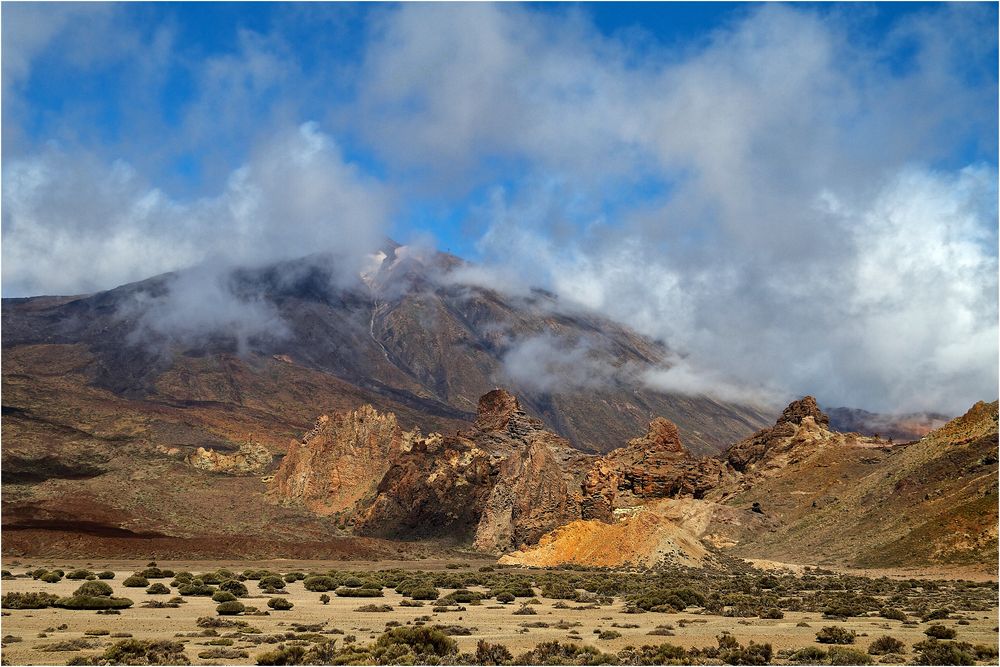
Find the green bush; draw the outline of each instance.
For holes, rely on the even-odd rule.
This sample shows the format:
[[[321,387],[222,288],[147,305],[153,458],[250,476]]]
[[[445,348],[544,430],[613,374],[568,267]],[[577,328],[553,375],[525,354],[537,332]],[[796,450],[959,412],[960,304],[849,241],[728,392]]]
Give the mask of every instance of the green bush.
[[[902,611],[898,609],[892,608],[883,609],[880,613],[881,617],[888,619],[902,621],[907,621],[907,615]]]
[[[152,583],[146,590],[146,594],[155,595],[170,594],[171,592],[169,587],[160,582]]]
[[[219,615],[236,615],[245,612],[245,605],[234,599],[232,600],[224,601],[216,606],[216,610]]]
[[[417,656],[431,656],[444,657],[458,653],[458,647],[456,642],[439,630],[425,626],[416,627],[400,627],[394,628],[380,636],[376,642],[376,648],[387,649],[394,646],[405,646]]]
[[[341,586],[335,590],[335,595],[342,597],[383,597],[383,592],[379,590],[367,588],[350,588]]]
[[[605,630],[598,633],[598,640],[610,640],[619,638],[622,636],[621,633],[613,630]]]
[[[954,639],[957,635],[957,631],[953,628],[948,627],[940,624],[934,624],[924,630],[924,634],[935,639]]]
[[[288,646],[281,644],[273,650],[261,654],[256,657],[256,665],[299,665],[304,664],[306,651],[306,647],[299,645],[294,645]]]
[[[294,607],[293,602],[281,597],[270,598],[267,604],[268,607],[275,610],[290,610]]]
[[[55,572],[47,572],[39,577],[40,580],[46,583],[57,583],[61,580],[61,576]]]
[[[797,650],[788,658],[793,662],[801,664],[813,664],[818,665],[824,663],[827,657],[827,652],[819,647],[809,646]]]
[[[424,587],[420,587],[410,590],[409,595],[410,598],[416,600],[429,600],[427,601],[437,600],[440,594],[437,588],[429,586]]]
[[[90,581],[83,584],[76,589],[73,594],[75,596],[87,597],[106,596],[111,596],[113,592],[112,586],[100,581]]]
[[[215,592],[212,596],[212,600],[218,603],[222,603],[236,600],[238,598],[230,592],[221,590]]]
[[[92,576],[94,573],[88,570],[83,569],[79,569],[69,572],[66,576],[67,579],[78,580],[83,580],[88,578],[86,577]]]
[[[868,665],[873,662],[869,655],[853,648],[848,648],[840,646],[835,646],[830,649],[828,655],[829,664],[845,666],[854,665]]]
[[[965,642],[944,642],[934,639],[930,639],[914,644],[913,648],[917,655],[913,663],[917,665],[974,665],[977,657],[973,648]]]
[[[234,579],[226,579],[219,586],[219,590],[222,591],[227,592],[238,598],[248,596],[248,589],[243,583]]]
[[[333,577],[329,577],[322,575],[307,577],[301,581],[307,591],[312,591],[315,593],[323,593],[331,591],[337,587],[337,582],[333,580]]]
[[[59,608],[81,610],[98,610],[121,609],[130,607],[134,604],[131,599],[105,596],[74,596],[72,597],[61,598],[52,605]]]
[[[115,578],[115,573],[111,571],[103,571],[96,574],[97,578],[103,580],[110,580]]]
[[[182,595],[191,596],[211,596],[216,590],[214,587],[206,584],[200,579],[194,579],[189,582],[182,585],[178,588],[178,592]]]
[[[816,642],[827,644],[841,644],[839,645],[853,644],[857,634],[852,630],[847,629],[835,626],[824,626],[816,635]]]
[[[329,603],[331,599],[330,596],[325,593],[324,593],[319,596],[319,598],[320,602],[324,605],[330,604]]]
[[[516,598],[512,593],[504,592],[497,595],[496,598],[497,602],[503,604],[507,604],[514,601]]]
[[[508,648],[501,644],[489,643],[483,640],[478,640],[475,656],[475,665],[503,665],[508,664],[513,660],[513,656]]]
[[[869,646],[868,653],[872,655],[883,655],[904,653],[906,649],[905,643],[891,636],[886,635],[878,638]]]
[[[0,606],[5,609],[41,609],[53,606],[59,600],[59,596],[53,595],[48,593],[32,592],[13,592],[2,595],[4,596],[0,600]]]
[[[283,589],[286,584],[285,580],[281,577],[276,575],[270,575],[260,579],[258,584],[260,589]]]
[[[126,578],[121,584],[126,587],[132,587],[136,588],[149,586],[149,581],[144,577],[138,574],[134,574]]]
[[[93,658],[89,664],[106,665],[189,665],[190,661],[184,653],[184,645],[179,642],[164,640],[151,641],[131,639],[127,639],[116,643],[106,649],[103,655]]]

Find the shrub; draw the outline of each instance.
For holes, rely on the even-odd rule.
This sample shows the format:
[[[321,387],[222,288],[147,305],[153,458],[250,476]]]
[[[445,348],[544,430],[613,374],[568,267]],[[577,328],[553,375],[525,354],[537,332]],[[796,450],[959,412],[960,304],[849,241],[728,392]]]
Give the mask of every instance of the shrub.
[[[300,645],[296,645],[286,646],[282,644],[275,649],[261,654],[256,657],[256,665],[297,665],[304,664],[304,657],[306,653],[306,648]]]
[[[856,636],[854,631],[835,626],[824,626],[816,635],[816,641],[820,643],[829,644],[838,644],[845,645],[854,643]]]
[[[880,613],[881,617],[892,620],[905,621],[907,620],[907,615],[902,611],[898,609],[892,608],[883,609]]]
[[[215,592],[212,596],[212,600],[218,603],[221,603],[233,601],[237,599],[235,595],[230,592],[221,590]]]
[[[116,643],[106,649],[103,655],[91,659],[93,664],[104,665],[189,665],[190,661],[184,653],[182,643],[168,640],[161,640],[151,641],[131,639],[127,639]]]
[[[121,584],[126,587],[132,587],[136,588],[149,586],[148,580],[144,577],[138,574],[134,574],[126,578]]]
[[[873,662],[869,655],[853,648],[848,648],[840,646],[836,646],[831,648],[828,654],[829,664],[834,665],[868,665]]]
[[[241,582],[234,579],[229,579],[223,581],[219,586],[219,590],[222,591],[227,592],[238,598],[241,597],[246,597],[248,594],[248,588]]]
[[[927,612],[921,616],[922,620],[926,622],[928,621],[935,620],[947,619],[949,615],[949,610],[945,608],[940,608],[935,610]]]
[[[113,592],[112,586],[100,581],[90,581],[83,584],[76,589],[73,594],[75,596],[87,597],[104,596],[111,596]]]
[[[363,605],[355,609],[356,612],[379,612],[377,613],[392,612],[394,607],[386,604],[379,605],[373,604],[366,604],[368,605]]]
[[[171,592],[167,586],[159,582],[157,582],[152,584],[146,589],[146,593],[152,595],[157,595],[170,594]]]
[[[799,649],[792,654],[789,659],[793,662],[797,663],[814,664],[818,665],[824,663],[828,653],[819,647],[810,646]]]
[[[957,636],[957,632],[954,628],[950,628],[940,624],[934,624],[927,628],[924,632],[926,636],[936,639],[952,639]]]
[[[60,598],[51,606],[68,609],[91,610],[114,610],[131,607],[134,603],[131,599],[105,596],[72,596],[74,597]]]
[[[323,605],[327,605],[330,601],[331,600],[330,596],[325,593],[324,593],[319,596],[320,601]]]
[[[154,567],[149,567],[136,573],[138,575],[148,579],[167,578],[172,578],[175,573],[168,571],[164,571],[157,567],[153,566]]]
[[[407,646],[416,656],[433,656],[444,657],[458,653],[458,647],[456,642],[439,630],[425,626],[403,627],[394,628],[380,636],[376,642],[376,647],[386,649],[395,646]]]
[[[383,592],[379,590],[367,588],[351,588],[342,586],[335,590],[335,594],[340,597],[383,597]]]
[[[216,612],[220,615],[236,615],[244,612],[246,608],[243,604],[235,599],[232,600],[224,601],[216,606]]]
[[[930,639],[914,644],[913,648],[917,655],[913,663],[917,665],[974,665],[977,657],[971,646],[964,642],[942,642],[935,639]]]
[[[275,610],[289,610],[293,608],[293,603],[286,599],[280,597],[270,598],[267,604],[268,607]]]
[[[504,592],[497,595],[496,598],[497,602],[499,602],[503,604],[507,604],[514,601],[516,598],[512,593],[508,592]]]
[[[303,580],[303,584],[306,590],[317,592],[325,592],[336,589],[337,585],[334,579],[328,576],[321,576],[311,576],[307,577]]]
[[[200,579],[194,579],[187,583],[183,584],[178,588],[178,592],[182,595],[199,596],[210,596],[217,590],[212,586],[206,584]]]
[[[887,635],[878,638],[869,646],[868,653],[872,655],[885,655],[905,652],[906,648],[903,642],[893,637]]]
[[[53,606],[59,600],[58,596],[47,593],[31,592],[12,592],[3,595],[2,599],[0,599],[0,606],[5,609],[41,609]]]
[[[721,646],[722,642],[720,640],[720,648],[719,657],[725,664],[736,665],[768,665],[773,655],[773,649],[769,643],[761,644],[757,644],[751,641],[746,647],[737,643],[733,646],[725,647]]]
[[[288,583],[293,583],[296,581],[303,580],[307,577],[304,573],[300,572],[292,572],[284,575],[284,580]]]
[[[475,656],[475,664],[480,665],[503,665],[513,661],[513,656],[507,647],[501,644],[489,643],[483,640],[478,640]]]
[[[94,573],[88,570],[83,569],[79,569],[69,572],[66,576],[67,579],[78,580],[83,580],[88,578],[86,577],[92,576]]]
[[[61,580],[61,576],[54,572],[49,572],[44,574],[39,577],[40,580],[46,583],[57,583]]]
[[[619,638],[622,636],[621,633],[613,630],[607,630],[599,632],[598,637],[599,640],[610,640]]]
[[[270,575],[260,579],[258,584],[261,589],[283,589],[286,584],[285,580],[281,577],[276,575]]]
[[[103,580],[110,580],[115,578],[115,573],[111,571],[103,571],[96,574],[97,578]]]
[[[415,600],[429,600],[427,601],[437,600],[440,594],[437,588],[429,586],[425,587],[420,587],[410,590],[409,597]]]
[[[780,609],[774,608],[770,608],[760,612],[759,617],[762,619],[784,619],[784,614]]]

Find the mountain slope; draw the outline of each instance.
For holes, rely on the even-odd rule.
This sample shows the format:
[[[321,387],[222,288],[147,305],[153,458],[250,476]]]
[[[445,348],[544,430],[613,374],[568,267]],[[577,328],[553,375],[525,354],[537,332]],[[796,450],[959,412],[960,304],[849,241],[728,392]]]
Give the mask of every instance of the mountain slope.
[[[583,450],[606,451],[640,430],[653,416],[662,415],[676,422],[693,451],[709,453],[761,426],[767,418],[756,408],[646,390],[631,379],[640,369],[663,362],[664,347],[591,313],[565,311],[552,297],[541,293],[518,297],[450,281],[446,272],[459,261],[442,253],[421,261],[389,245],[390,256],[362,280],[344,284],[321,256],[228,274],[225,288],[239,296],[239,306],[271,314],[269,328],[242,333],[237,327],[197,330],[184,300],[198,301],[201,288],[189,274],[170,274],[88,296],[3,300],[3,351],[22,369],[10,381],[28,385],[46,376],[49,357],[72,358],[73,377],[54,384],[40,381],[30,400],[4,404],[27,413],[50,411],[65,400],[58,394],[103,390],[151,413],[189,409],[212,413],[212,427],[195,417],[192,441],[226,441],[223,412],[278,447],[308,427],[317,414],[366,403],[395,412],[405,426],[447,431],[474,417],[478,397],[495,386],[512,384],[505,363],[512,351],[535,339],[586,352],[584,360],[610,372],[607,378],[586,386],[539,384],[516,388],[526,410]],[[323,385],[324,396],[294,390],[298,384]],[[541,376],[547,372],[542,363],[529,370]],[[59,424],[71,428],[78,426],[69,417]]]

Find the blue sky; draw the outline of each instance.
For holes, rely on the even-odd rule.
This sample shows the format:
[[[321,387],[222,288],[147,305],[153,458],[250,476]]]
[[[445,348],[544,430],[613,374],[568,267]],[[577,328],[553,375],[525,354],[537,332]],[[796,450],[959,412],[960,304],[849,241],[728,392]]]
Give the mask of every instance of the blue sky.
[[[358,257],[383,236],[452,251],[481,265],[473,279],[510,290],[538,284],[671,343],[699,372],[656,379],[668,388],[713,376],[712,389],[735,395],[757,382],[795,393],[819,386],[837,403],[890,407],[957,405],[996,387],[997,4],[991,3],[681,3],[531,4],[5,3],[3,16],[3,295],[92,291],[203,262],[261,263],[327,249]],[[901,331],[917,331],[904,349],[894,343]],[[940,387],[923,398],[904,386]]]
[[[83,14],[114,14],[97,21],[113,43],[118,31],[127,31],[138,44],[169,40],[161,71],[150,77],[136,77],[136,58],[142,58],[142,47],[117,51],[114,43],[103,48],[96,39],[86,46],[94,52],[81,62],[66,52],[57,33],[34,54],[30,74],[12,85],[23,112],[14,114],[5,106],[5,139],[14,133],[16,140],[5,142],[5,156],[31,150],[48,141],[66,142],[106,156],[134,160],[153,151],[157,157],[141,168],[165,193],[184,198],[217,190],[221,178],[245,160],[260,128],[275,122],[275,109],[284,104],[292,107],[284,122],[318,121],[338,139],[350,159],[380,178],[393,169],[346,121],[334,123],[327,116],[334,107],[349,115],[372,23],[392,6],[346,4],[320,6],[273,3],[137,3],[115,7],[85,7]],[[211,58],[241,57],[246,34],[277,39],[302,76],[324,82],[322,92],[290,101],[280,84],[254,91],[243,111],[250,128],[228,135],[223,142],[171,142],[171,133],[182,134],[185,115],[207,92],[199,83],[199,66]],[[601,35],[622,40],[639,56],[669,57],[703,45],[713,32],[732,24],[758,8],[742,3],[626,3],[528,4],[532,11],[558,19],[577,13]],[[469,208],[492,186],[512,183],[506,175],[498,172],[465,196],[413,196],[397,213],[390,231],[405,238],[413,230],[433,232],[442,245],[468,257],[477,257],[476,233],[462,227]],[[878,44],[906,17],[934,11],[935,7],[924,3],[821,4],[796,4],[820,16],[846,21],[858,43]],[[953,152],[935,156],[934,163],[995,161],[995,142],[972,137],[953,146]],[[613,215],[616,200],[660,193],[668,186],[660,176],[645,176],[640,183],[608,189],[604,209]],[[904,41],[882,57],[900,71],[917,55]],[[18,29],[21,7],[5,7],[7,34]],[[984,61],[970,63],[969,72],[982,72],[995,58],[995,50],[978,54]],[[44,14],[60,10],[37,7],[31,21],[45,21]],[[129,117],[129,107],[140,104],[139,119]],[[994,6],[985,12],[985,23],[997,13]],[[71,37],[68,48],[77,48]],[[505,167],[516,172],[516,163]]]

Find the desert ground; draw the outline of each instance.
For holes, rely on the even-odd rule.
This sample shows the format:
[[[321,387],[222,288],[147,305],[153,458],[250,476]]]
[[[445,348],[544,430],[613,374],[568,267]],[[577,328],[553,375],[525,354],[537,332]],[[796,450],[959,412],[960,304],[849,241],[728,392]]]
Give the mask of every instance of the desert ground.
[[[865,611],[863,616],[836,617],[822,611],[784,611],[781,618],[727,616],[691,606],[680,612],[671,610],[634,613],[634,595],[553,599],[544,587],[565,577],[606,577],[603,572],[573,570],[497,568],[482,560],[448,560],[356,562],[279,561],[243,562],[157,562],[159,569],[182,573],[270,571],[277,573],[397,573],[389,578],[402,581],[412,575],[445,581],[490,577],[495,589],[498,576],[526,577],[533,583],[534,598],[521,597],[504,605],[492,598],[433,609],[457,589],[438,585],[439,601],[423,601],[422,606],[402,606],[407,598],[386,585],[380,598],[341,597],[330,590],[328,604],[321,603],[321,593],[306,589],[301,579],[284,584],[284,593],[263,593],[257,579],[245,579],[248,594],[239,601],[267,615],[219,616],[216,602],[206,595],[183,595],[183,605],[155,609],[142,605],[151,601],[165,602],[179,592],[170,578],[149,579],[171,587],[170,594],[150,595],[144,587],[125,587],[122,582],[148,564],[136,561],[5,561],[2,594],[33,592],[70,596],[84,581],[65,578],[50,584],[24,574],[39,569],[113,571],[113,596],[133,599],[134,605],[114,615],[62,608],[12,609],[5,602],[2,621],[3,664],[66,664],[72,659],[99,657],[110,646],[125,639],[179,641],[190,664],[276,664],[260,657],[284,645],[310,645],[336,638],[338,647],[370,645],[393,626],[439,626],[456,642],[460,653],[475,654],[479,640],[506,646],[513,656],[522,656],[541,642],[555,641],[593,647],[604,654],[618,654],[629,646],[670,644],[686,649],[720,646],[719,637],[729,633],[742,645],[771,644],[773,664],[809,664],[819,661],[793,652],[808,647],[831,648],[817,641],[817,632],[831,625],[857,633],[849,647],[865,654],[877,638],[888,635],[904,642],[905,651],[869,658],[881,664],[911,663],[921,657],[912,646],[927,639],[926,630],[935,623],[957,631],[954,641],[976,646],[979,664],[994,663],[998,639],[996,582],[973,583],[968,580],[922,582],[914,578],[848,579],[848,588],[874,582],[908,593],[878,596],[882,605],[903,607],[908,618],[904,621]],[[782,606],[808,592],[794,590],[803,573],[793,575],[774,564],[770,571],[748,570],[730,577],[760,582],[769,575],[781,576]],[[267,602],[274,597],[286,598],[294,606],[288,610],[268,609]],[[489,596],[490,585],[467,585],[463,589]],[[647,572],[617,575],[624,579],[658,576]],[[392,607],[387,611],[359,611],[370,604]],[[946,609],[945,618],[922,619],[938,609]],[[842,581],[842,575],[832,573],[814,580]],[[201,619],[218,619],[229,626],[218,627]]]

